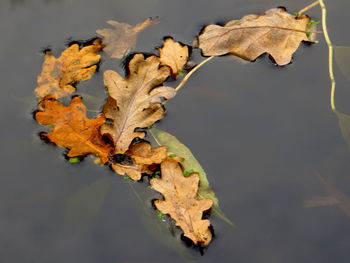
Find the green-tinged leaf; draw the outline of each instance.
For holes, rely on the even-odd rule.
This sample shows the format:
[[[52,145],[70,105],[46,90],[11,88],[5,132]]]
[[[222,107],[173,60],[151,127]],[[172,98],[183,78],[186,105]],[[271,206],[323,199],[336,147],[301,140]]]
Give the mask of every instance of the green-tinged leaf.
[[[185,159],[181,163],[185,171],[193,171],[199,174],[200,182],[198,193],[198,196],[200,199],[209,198],[213,201],[212,211],[214,215],[231,225],[234,225],[232,221],[226,217],[219,207],[219,203],[218,199],[215,194],[210,188],[206,173],[198,161],[193,155],[191,151],[174,136],[164,131],[154,128],[153,127],[150,131],[159,145],[163,145],[168,147],[168,151],[174,153],[178,156]]]
[[[335,56],[335,60],[340,70],[349,81],[350,81],[350,47],[346,46],[334,46]]]
[[[91,223],[98,215],[101,207],[104,201],[114,177],[108,176],[97,180],[94,182],[84,187],[72,195],[68,197],[66,201],[64,215],[65,213],[65,218],[69,223],[77,225],[85,225]]]
[[[350,116],[342,113],[336,112],[337,115],[339,120],[339,124],[341,132],[342,135],[349,149],[350,149]]]

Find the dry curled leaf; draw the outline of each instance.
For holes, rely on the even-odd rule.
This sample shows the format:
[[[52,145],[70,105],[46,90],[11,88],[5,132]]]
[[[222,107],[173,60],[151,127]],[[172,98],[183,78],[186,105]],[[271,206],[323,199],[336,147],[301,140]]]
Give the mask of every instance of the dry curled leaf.
[[[48,139],[58,145],[69,149],[67,156],[72,157],[90,154],[94,154],[100,158],[100,163],[107,163],[111,151],[111,147],[105,144],[99,133],[99,129],[105,121],[104,115],[100,115],[97,119],[88,119],[86,116],[86,108],[80,97],[74,97],[69,106],[65,106],[55,100],[49,99],[43,100],[40,105],[43,111],[39,111],[35,114],[35,118],[40,124],[53,126],[50,133],[44,134]]]
[[[165,111],[162,104],[163,99],[168,99],[173,97],[176,93],[174,88],[164,86],[160,86],[170,74],[168,67],[159,67],[160,62],[158,57],[152,56],[145,59],[142,54],[136,54],[129,63],[129,74],[127,78],[123,78],[116,72],[109,70],[104,73],[104,83],[108,90],[110,98],[108,99],[103,111],[106,117],[113,122],[102,125],[101,132],[104,135],[108,135],[112,140],[115,146],[114,154],[122,154],[127,151],[132,140],[137,137],[144,138],[144,132],[134,131],[138,128],[146,128],[163,118]]]
[[[143,22],[133,27],[131,25],[111,20],[106,22],[114,27],[111,29],[99,29],[95,32],[103,37],[104,50],[110,57],[120,59],[124,57],[128,53],[135,48],[136,43],[138,34],[145,29],[150,26],[154,24],[159,23],[159,18],[148,18]]]
[[[132,179],[137,181],[141,179],[142,173],[148,173],[149,171],[148,167],[155,164],[159,164],[167,158],[167,147],[163,146],[151,148],[153,147],[147,142],[141,142],[136,144],[131,145],[129,149],[126,153],[133,161],[133,165],[114,163],[112,164],[112,168],[119,174],[124,175],[128,175]]]
[[[312,42],[312,39],[306,34],[310,29],[308,25],[311,21],[310,17],[304,15],[296,18],[294,15],[288,13],[282,8],[276,8],[265,11],[265,15],[249,15],[245,16],[240,20],[233,20],[229,22],[224,26],[214,25],[208,25],[198,37],[198,44],[205,56],[216,56],[230,53],[250,61],[254,60],[264,53],[269,53],[278,65],[285,65],[290,63],[293,54],[299,46],[301,41],[307,41]]]
[[[171,68],[173,76],[177,76],[179,72],[183,69],[187,62],[189,57],[189,51],[187,46],[174,41],[172,38],[166,38],[163,45],[159,50],[160,58],[161,65],[169,66]]]
[[[194,173],[184,178],[183,172],[179,164],[170,160],[166,160],[161,165],[161,178],[157,178],[151,179],[151,186],[164,196],[164,200],[156,200],[155,205],[158,210],[165,214],[169,214],[175,221],[177,226],[179,226],[183,231],[185,236],[193,241],[193,243],[197,245],[199,243],[204,246],[208,245],[212,237],[211,232],[209,229],[210,224],[209,220],[202,220],[203,212],[211,208],[213,202],[209,199],[204,199],[198,200],[197,195],[199,182],[199,178],[198,174]]]
[[[38,85],[35,91],[36,95],[40,100],[45,97],[48,96],[55,98],[59,98],[67,96],[75,91],[73,84],[89,79],[96,70],[97,66],[95,65],[100,62],[100,57],[97,53],[102,48],[97,41],[95,44],[84,47],[81,50],[78,44],[74,44],[64,50],[59,58],[55,58],[51,52],[46,52],[41,74],[38,76],[37,81]]]

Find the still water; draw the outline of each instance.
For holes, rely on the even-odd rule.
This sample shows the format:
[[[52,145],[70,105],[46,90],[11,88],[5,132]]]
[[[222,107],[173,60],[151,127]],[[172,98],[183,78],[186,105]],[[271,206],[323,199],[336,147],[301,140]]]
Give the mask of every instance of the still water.
[[[36,107],[33,91],[36,85],[36,75],[41,71],[42,49],[51,47],[56,55],[60,53],[69,39],[88,39],[95,36],[95,29],[106,27],[105,20],[113,19],[135,25],[148,17],[161,16],[161,23],[140,34],[137,51],[153,52],[155,46],[161,46],[163,36],[170,35],[179,41],[190,44],[203,25],[236,19],[250,13],[260,13],[269,8],[285,6],[293,13],[310,3],[300,0],[220,0],[216,1],[202,0],[127,0],[0,0],[0,57],[1,95],[0,112],[2,124],[0,140],[1,150],[0,203],[0,261],[8,263],[74,262],[95,263],[228,262],[309,263],[350,262],[350,219],[338,206],[304,207],[305,201],[314,196],[327,196],[326,192],[315,172],[317,171],[342,192],[350,196],[350,154],[340,134],[336,116],[330,111],[327,63],[327,48],[321,35],[317,45],[304,45],[295,53],[293,63],[283,68],[276,68],[265,55],[253,63],[244,63],[228,56],[215,59],[199,70],[175,98],[167,103],[168,116],[156,126],[173,134],[189,147],[207,171],[212,187],[220,200],[222,209],[237,226],[233,228],[216,218],[211,218],[216,237],[202,257],[197,250],[188,247],[154,214],[149,201],[160,196],[147,188],[147,182],[131,183],[116,176],[106,167],[97,167],[88,158],[82,163],[71,165],[63,158],[64,149],[45,144],[37,135],[43,129],[34,122],[31,114]],[[328,1],[329,31],[334,43],[338,45],[350,45],[347,22],[350,2],[345,0]],[[106,60],[92,80],[79,84],[79,91],[103,98],[102,72],[108,68],[123,72],[119,60]],[[350,114],[350,90],[346,78],[336,69],[338,85],[336,97],[338,108],[343,112]],[[81,198],[72,205],[72,197],[90,187],[93,191]],[[85,204],[101,205],[96,217],[89,221],[89,214],[97,212]],[[308,13],[317,20],[321,15],[318,6]],[[98,109],[97,105],[87,102],[90,109]]]

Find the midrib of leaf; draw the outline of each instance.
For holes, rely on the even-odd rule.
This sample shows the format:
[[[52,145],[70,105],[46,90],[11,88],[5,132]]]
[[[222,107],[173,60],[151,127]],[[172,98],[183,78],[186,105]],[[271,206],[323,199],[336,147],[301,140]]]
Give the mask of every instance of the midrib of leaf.
[[[290,31],[302,33],[307,33],[307,31],[303,30],[296,29],[292,28],[279,27],[275,26],[249,26],[245,27],[233,28],[223,26],[223,27],[220,28],[227,29],[228,29],[226,32],[222,33],[222,35],[221,36],[229,33],[236,30],[256,29],[262,28],[266,28],[280,30]],[[209,39],[217,37],[218,36],[213,36],[213,37],[206,38]],[[213,28],[212,30],[214,30]]]
[[[133,105],[140,91],[141,91],[146,87],[147,87],[150,82],[144,83],[144,81],[149,72],[149,68],[148,66],[142,82],[144,84],[140,86],[142,87],[138,89],[137,89],[133,96],[132,97],[129,104],[128,105],[127,110],[127,114],[125,114],[123,120],[122,124],[120,128],[120,131],[115,141],[118,142],[125,128],[126,124],[130,118],[134,116],[132,113],[130,116],[130,112]],[[114,125],[115,127],[115,124]]]
[[[180,196],[178,189],[176,185],[176,181],[175,179],[176,175],[174,175],[174,171],[170,171],[172,172],[172,177],[171,175],[173,186],[174,184],[175,193],[176,191],[177,196]],[[188,214],[188,216],[190,224],[188,224],[186,220],[183,220],[191,231],[194,233],[193,223],[192,222],[192,218],[190,214]],[[180,217],[184,218],[186,214],[184,216],[184,214],[180,212]],[[189,211],[188,206],[185,206],[186,211]],[[181,207],[181,205],[177,202],[176,201],[177,206]],[[175,210],[178,211],[178,210],[179,209]],[[180,222],[179,223],[180,225]]]
[[[308,32],[306,31],[291,28],[287,28],[271,26],[256,26],[252,27],[248,27],[232,28],[230,29],[218,36],[213,36],[205,39],[207,41],[213,38],[218,38],[211,46],[208,50],[211,50],[223,36],[233,31],[238,30],[254,29],[265,28],[281,30],[291,31],[295,32],[302,33],[306,34]],[[229,27],[225,27],[224,25],[223,29],[227,28],[231,28]]]
[[[97,152],[101,154],[101,156],[100,157],[104,155],[105,153],[96,147],[93,143],[89,141],[89,138],[86,139],[80,135],[80,132],[76,131],[74,127],[73,128],[69,122],[68,125],[77,136],[79,138],[80,138],[83,143],[87,145],[91,148],[95,150]]]

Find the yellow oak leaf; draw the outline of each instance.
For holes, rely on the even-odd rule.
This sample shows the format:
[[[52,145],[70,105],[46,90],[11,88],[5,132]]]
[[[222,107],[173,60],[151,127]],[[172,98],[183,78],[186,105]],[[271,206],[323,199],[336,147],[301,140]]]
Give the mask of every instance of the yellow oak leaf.
[[[159,50],[160,58],[161,65],[169,66],[170,67],[172,71],[172,75],[176,77],[179,73],[183,69],[187,62],[189,57],[189,51],[187,46],[174,41],[172,38],[166,38],[162,47],[157,50]]]
[[[37,79],[38,86],[35,90],[35,93],[39,100],[43,99],[45,97],[61,98],[73,93],[75,90],[74,84],[80,81],[88,80],[94,73],[100,60],[100,56],[96,53],[101,50],[101,47],[97,40],[93,45],[87,46],[80,49],[78,44],[74,44],[64,50],[59,58],[55,58],[49,50],[45,55],[41,73]]]
[[[310,30],[309,25],[311,18],[305,15],[298,17],[288,13],[282,8],[275,8],[266,11],[264,15],[255,15],[255,14],[244,16],[242,19],[229,21],[225,26],[213,25],[208,25],[198,37],[198,44],[205,56],[217,56],[230,53],[246,60],[252,61],[264,53],[269,53],[278,65],[285,65],[290,63],[293,54],[299,46],[302,41],[313,42],[311,36],[307,36]]]
[[[128,149],[133,139],[137,137],[144,138],[144,132],[134,130],[138,128],[146,128],[152,125],[157,121],[163,118],[165,111],[163,105],[163,100],[171,98],[177,93],[174,88],[164,86],[160,86],[168,77],[170,73],[169,67],[160,66],[159,57],[153,56],[146,58],[141,54],[135,54],[128,65],[130,74],[124,78],[114,71],[109,70],[104,73],[104,82],[110,97],[103,109],[103,114],[113,123],[106,123],[101,128],[101,133],[110,137],[115,146],[114,154],[124,154]]]
[[[161,178],[154,178],[150,181],[152,188],[159,192],[164,196],[164,200],[156,200],[154,204],[158,210],[164,214],[169,214],[171,218],[175,220],[177,226],[179,226],[183,231],[185,236],[193,241],[195,245],[200,244],[204,246],[208,245],[212,238],[211,232],[209,228],[210,224],[209,220],[202,219],[204,211],[210,209],[213,203],[211,199],[203,199],[199,200],[197,197],[199,182],[199,174],[193,173],[186,177],[183,175],[183,171],[178,163],[171,160],[167,160],[161,163]]]

